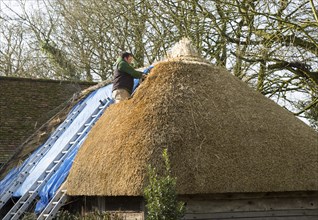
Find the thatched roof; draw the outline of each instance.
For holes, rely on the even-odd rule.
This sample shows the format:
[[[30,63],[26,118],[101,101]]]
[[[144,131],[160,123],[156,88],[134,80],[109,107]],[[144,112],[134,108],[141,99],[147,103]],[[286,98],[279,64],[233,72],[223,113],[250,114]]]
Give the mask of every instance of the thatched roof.
[[[164,148],[168,148],[173,173],[177,178],[177,189],[179,194],[203,194],[208,193],[296,191],[318,190],[318,134],[304,123],[266,97],[256,92],[241,81],[222,69],[205,63],[194,62],[186,58],[178,58],[159,63],[131,99],[109,107],[91,131],[85,142],[79,151],[67,180],[67,190],[70,195],[98,195],[103,196],[134,195],[142,195],[143,188],[147,181],[146,168],[149,163],[161,169],[163,164],[161,155]]]

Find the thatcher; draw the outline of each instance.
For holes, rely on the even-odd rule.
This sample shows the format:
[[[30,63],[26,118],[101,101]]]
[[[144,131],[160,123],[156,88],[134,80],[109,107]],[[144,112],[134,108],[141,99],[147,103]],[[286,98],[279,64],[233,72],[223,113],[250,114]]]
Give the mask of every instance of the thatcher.
[[[161,170],[163,166],[161,154],[164,148],[168,148],[173,174],[177,179],[177,189],[179,194],[204,194],[211,193],[244,192],[318,191],[318,136],[316,132],[291,114],[267,98],[251,89],[244,83],[222,69],[208,64],[196,58],[181,57],[161,62],[157,64],[147,79],[140,87],[131,99],[109,107],[92,130],[77,155],[67,181],[67,191],[69,195],[104,196],[139,196],[143,194],[143,188],[147,181],[147,165],[151,164]]]

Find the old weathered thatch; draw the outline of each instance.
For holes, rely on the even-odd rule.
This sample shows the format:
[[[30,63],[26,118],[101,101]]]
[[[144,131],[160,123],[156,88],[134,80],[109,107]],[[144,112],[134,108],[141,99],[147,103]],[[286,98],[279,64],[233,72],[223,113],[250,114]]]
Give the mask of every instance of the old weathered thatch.
[[[56,114],[45,123],[36,131],[19,146],[16,150],[14,154],[7,163],[2,166],[0,170],[0,180],[13,168],[21,165],[23,161],[31,155],[39,146],[45,142],[48,138],[55,130],[65,119],[67,115],[74,105],[87,96],[91,92],[110,83],[111,81],[107,80],[99,83],[86,89],[85,89],[78,93],[75,93],[71,99],[59,106],[58,110],[59,110]]]
[[[161,156],[163,148],[168,148],[173,173],[177,178],[177,189],[179,194],[195,194],[237,192],[265,192],[318,190],[318,136],[316,132],[291,114],[267,98],[251,89],[247,85],[224,70],[201,61],[197,58],[180,57],[158,63],[146,80],[131,99],[109,107],[94,127],[77,155],[67,181],[68,194],[94,196],[142,195],[143,188],[147,181],[146,174],[147,165],[151,164],[160,170],[163,165]]]

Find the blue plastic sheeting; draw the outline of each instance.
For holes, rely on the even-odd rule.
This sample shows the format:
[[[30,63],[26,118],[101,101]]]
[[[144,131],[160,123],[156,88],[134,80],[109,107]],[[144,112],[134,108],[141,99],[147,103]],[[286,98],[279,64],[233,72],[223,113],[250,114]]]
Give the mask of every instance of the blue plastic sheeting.
[[[4,179],[0,181],[0,195],[6,191],[10,186],[17,177],[18,179],[18,175],[24,175],[26,174],[21,174],[21,172],[28,163],[31,157],[35,155],[39,149],[41,147],[38,147],[33,154],[26,159],[23,163],[23,164],[10,170],[10,172],[6,175]]]
[[[140,79],[134,79],[133,93],[135,90],[139,85]],[[150,71],[150,70],[155,66],[151,65],[149,67],[143,70],[144,74],[148,75]]]
[[[48,165],[52,163],[56,157],[61,151],[72,139],[76,134],[79,128],[90,118],[92,114],[95,110],[100,104],[100,100],[104,100],[108,97],[111,97],[111,93],[112,85],[110,84],[91,93],[81,104],[86,104],[85,108],[83,109],[73,121],[65,130],[52,146],[50,150],[46,154],[33,169],[30,174],[25,180],[17,191],[12,195],[15,197],[19,197],[27,193],[32,186],[34,182],[38,180],[42,173],[47,169]]]
[[[19,167],[17,167],[10,170],[10,171],[4,179],[0,181],[0,194],[1,196],[2,192],[4,192],[7,187],[11,184],[11,179],[15,178],[19,172],[21,168],[21,166]],[[24,164],[26,163],[25,161]]]
[[[134,79],[134,83],[133,92],[139,85],[139,81],[141,80],[137,79]]]
[[[70,154],[65,160],[59,169],[50,179],[47,183],[42,189],[39,194],[40,198],[40,199],[36,205],[35,212],[36,214],[40,214],[42,211],[53,197],[68,175],[73,162],[76,155],[79,149],[86,138],[88,134],[87,134],[74,148]],[[134,79],[134,91],[139,85],[139,79]],[[111,90],[108,92],[110,92],[108,97],[111,98]],[[112,84],[108,86],[110,86],[110,90],[112,88]]]
[[[39,194],[40,198],[40,199],[36,205],[35,212],[36,214],[40,214],[42,210],[46,207],[49,202],[53,197],[68,175],[69,172],[75,157],[79,149],[86,138],[89,132],[83,138],[74,148],[67,157],[61,165],[59,169],[50,179],[42,189]],[[111,84],[107,86],[106,86],[108,90],[108,98],[111,98],[111,92],[112,84]],[[134,91],[139,85],[139,79],[134,79]],[[89,97],[85,98],[88,99],[95,94],[93,92]],[[82,110],[85,111],[85,109]]]
[[[31,159],[37,157],[35,156],[44,144],[42,144],[25,160],[23,164],[19,166],[12,169],[0,183],[0,196],[4,192],[9,188],[11,184],[15,184],[14,183],[19,176],[20,175],[28,175],[24,173],[26,168],[26,166]],[[83,100],[85,99],[81,100],[75,105],[74,105],[70,111],[71,112],[78,106],[85,101]],[[49,137],[46,143],[49,142],[50,138]],[[57,128],[58,129],[59,129],[61,125]],[[92,94],[89,95],[89,96],[90,97]],[[30,169],[32,170],[34,167]],[[29,170],[28,172],[30,172]]]
[[[51,148],[43,157],[32,169],[29,175],[25,180],[17,191],[12,195],[15,197],[20,197],[25,194],[38,179],[61,151],[71,140],[78,130],[78,128],[82,126],[92,114],[96,108],[101,104],[99,103],[107,98],[111,98],[112,88],[112,84],[108,85],[95,91],[79,102],[72,108],[71,112],[79,105],[85,105],[85,107],[65,130],[52,146]],[[35,212],[40,213],[45,207],[65,180],[68,174],[78,150],[87,136],[87,134],[85,134],[77,145],[73,147],[70,153],[64,160],[60,167],[41,190],[39,194],[40,199],[36,206]],[[42,147],[40,146],[20,167],[12,169],[0,183],[0,193],[8,187],[14,180],[17,175],[21,175],[21,171],[25,166],[33,155]],[[134,91],[139,85],[139,79],[134,79]]]
[[[71,151],[70,153],[61,165],[60,169],[54,174],[48,182],[42,189],[39,194],[40,198],[40,199],[36,205],[35,212],[36,214],[40,214],[42,210],[46,207],[49,202],[53,197],[56,193],[59,188],[65,180],[68,175],[68,174],[73,163],[75,157],[80,147],[86,138],[87,136],[84,137]]]

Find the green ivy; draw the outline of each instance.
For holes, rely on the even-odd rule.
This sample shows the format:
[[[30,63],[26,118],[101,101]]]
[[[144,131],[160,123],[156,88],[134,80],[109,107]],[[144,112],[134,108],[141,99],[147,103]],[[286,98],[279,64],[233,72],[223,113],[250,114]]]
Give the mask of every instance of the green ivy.
[[[176,178],[171,176],[170,162],[166,148],[163,152],[163,157],[165,164],[165,171],[163,176],[159,176],[155,168],[148,166],[149,184],[145,187],[144,192],[144,196],[146,200],[147,215],[146,220],[176,220],[180,219],[184,216],[185,210],[184,203],[177,200],[176,185]]]

